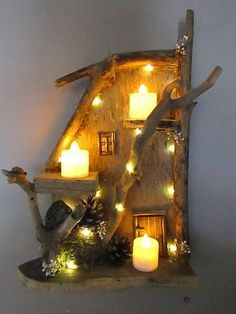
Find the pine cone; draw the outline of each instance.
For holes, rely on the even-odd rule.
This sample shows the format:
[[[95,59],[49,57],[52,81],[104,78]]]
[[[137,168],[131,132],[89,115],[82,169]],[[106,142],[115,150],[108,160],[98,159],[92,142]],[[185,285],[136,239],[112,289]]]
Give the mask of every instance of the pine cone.
[[[97,226],[103,219],[104,213],[102,203],[101,205],[100,200],[93,195],[89,195],[86,200],[82,200],[82,203],[86,210],[86,211],[83,218],[81,220],[79,224],[81,226]]]
[[[109,245],[106,250],[106,258],[107,262],[114,264],[121,264],[125,261],[123,260],[130,258],[132,250],[131,245],[131,244],[126,237],[118,237],[120,238],[113,237],[111,240]]]

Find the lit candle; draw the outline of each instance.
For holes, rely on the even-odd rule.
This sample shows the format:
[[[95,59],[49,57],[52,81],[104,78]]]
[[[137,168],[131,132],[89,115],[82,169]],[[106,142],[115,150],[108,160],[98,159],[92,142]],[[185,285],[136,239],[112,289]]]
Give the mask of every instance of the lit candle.
[[[145,120],[150,114],[156,106],[157,104],[157,94],[148,92],[147,91],[146,87],[143,85],[141,85],[138,93],[131,93],[130,95],[129,114],[129,118],[132,119],[141,120]]]
[[[158,268],[159,249],[159,245],[158,241],[154,239],[149,237],[145,234],[143,237],[139,237],[134,240],[133,245],[133,266],[138,270],[145,272],[149,272],[153,271]]]
[[[73,141],[70,147],[70,149],[66,150],[62,150],[61,159],[61,175],[62,177],[75,178],[80,178],[88,176],[89,172],[89,151],[87,150],[80,150],[78,144],[74,141]]]

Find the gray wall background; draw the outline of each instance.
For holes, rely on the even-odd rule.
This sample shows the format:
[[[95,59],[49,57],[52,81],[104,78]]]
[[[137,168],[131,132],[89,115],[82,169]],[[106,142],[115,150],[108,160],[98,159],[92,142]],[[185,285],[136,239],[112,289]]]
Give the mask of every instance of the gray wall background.
[[[44,168],[44,164],[75,108],[82,91],[87,82],[73,83],[64,88],[56,90],[53,84],[54,80],[81,67],[102,60],[111,53],[139,50],[172,48],[177,40],[179,23],[184,20],[187,7],[195,10],[195,29],[192,78],[193,85],[199,83],[217,63],[223,67],[224,72],[214,88],[199,98],[197,107],[193,112],[191,129],[189,187],[190,226],[192,245],[192,264],[201,282],[197,289],[161,288],[128,290],[114,293],[66,294],[48,294],[31,291],[23,286],[17,279],[17,266],[26,261],[39,256],[38,244],[34,238],[34,231],[25,195],[16,185],[8,185],[4,177],[0,175],[0,300],[0,314],[84,313],[236,313],[236,274],[235,269],[236,247],[236,194],[235,190],[236,160],[235,122],[236,118],[235,89],[236,78],[235,71],[236,46],[235,42],[236,24],[236,0],[167,0],[66,0],[0,0],[0,168],[9,168],[16,165],[24,166],[31,178]],[[184,303],[184,296],[190,297],[190,303]],[[41,202],[45,206],[46,200]]]

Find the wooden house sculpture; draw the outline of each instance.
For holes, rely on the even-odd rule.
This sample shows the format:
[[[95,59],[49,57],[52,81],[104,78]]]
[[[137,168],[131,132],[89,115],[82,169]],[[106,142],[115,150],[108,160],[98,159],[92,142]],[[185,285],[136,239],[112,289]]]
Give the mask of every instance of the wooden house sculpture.
[[[193,34],[193,11],[187,10],[185,33],[174,49],[115,54],[104,61],[91,65],[56,80],[56,86],[60,87],[84,77],[90,77],[90,82],[77,108],[47,162],[45,172],[36,176],[33,183],[28,181],[25,170],[15,166],[11,171],[3,170],[10,183],[18,183],[27,194],[36,230],[36,236],[43,248],[43,257],[26,263],[19,267],[21,276],[29,286],[46,289],[59,288],[83,290],[96,287],[105,289],[122,288],[134,286],[176,285],[187,286],[197,282],[189,264],[188,197],[188,170],[189,128],[191,113],[197,97],[213,86],[222,71],[219,66],[197,87],[191,89],[191,69]],[[132,267],[132,243],[134,239],[142,237],[146,234],[159,242],[159,268],[151,272],[141,272]],[[37,193],[51,193],[53,202],[44,219],[41,216],[37,199]],[[73,164],[71,154],[79,159]],[[111,264],[120,264],[115,269]]]

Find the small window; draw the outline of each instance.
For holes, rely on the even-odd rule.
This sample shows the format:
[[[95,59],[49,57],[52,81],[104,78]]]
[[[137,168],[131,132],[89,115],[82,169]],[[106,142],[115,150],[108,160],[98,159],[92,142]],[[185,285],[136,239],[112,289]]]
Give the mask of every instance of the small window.
[[[98,135],[99,153],[101,156],[114,155],[115,153],[115,132],[99,132]]]

